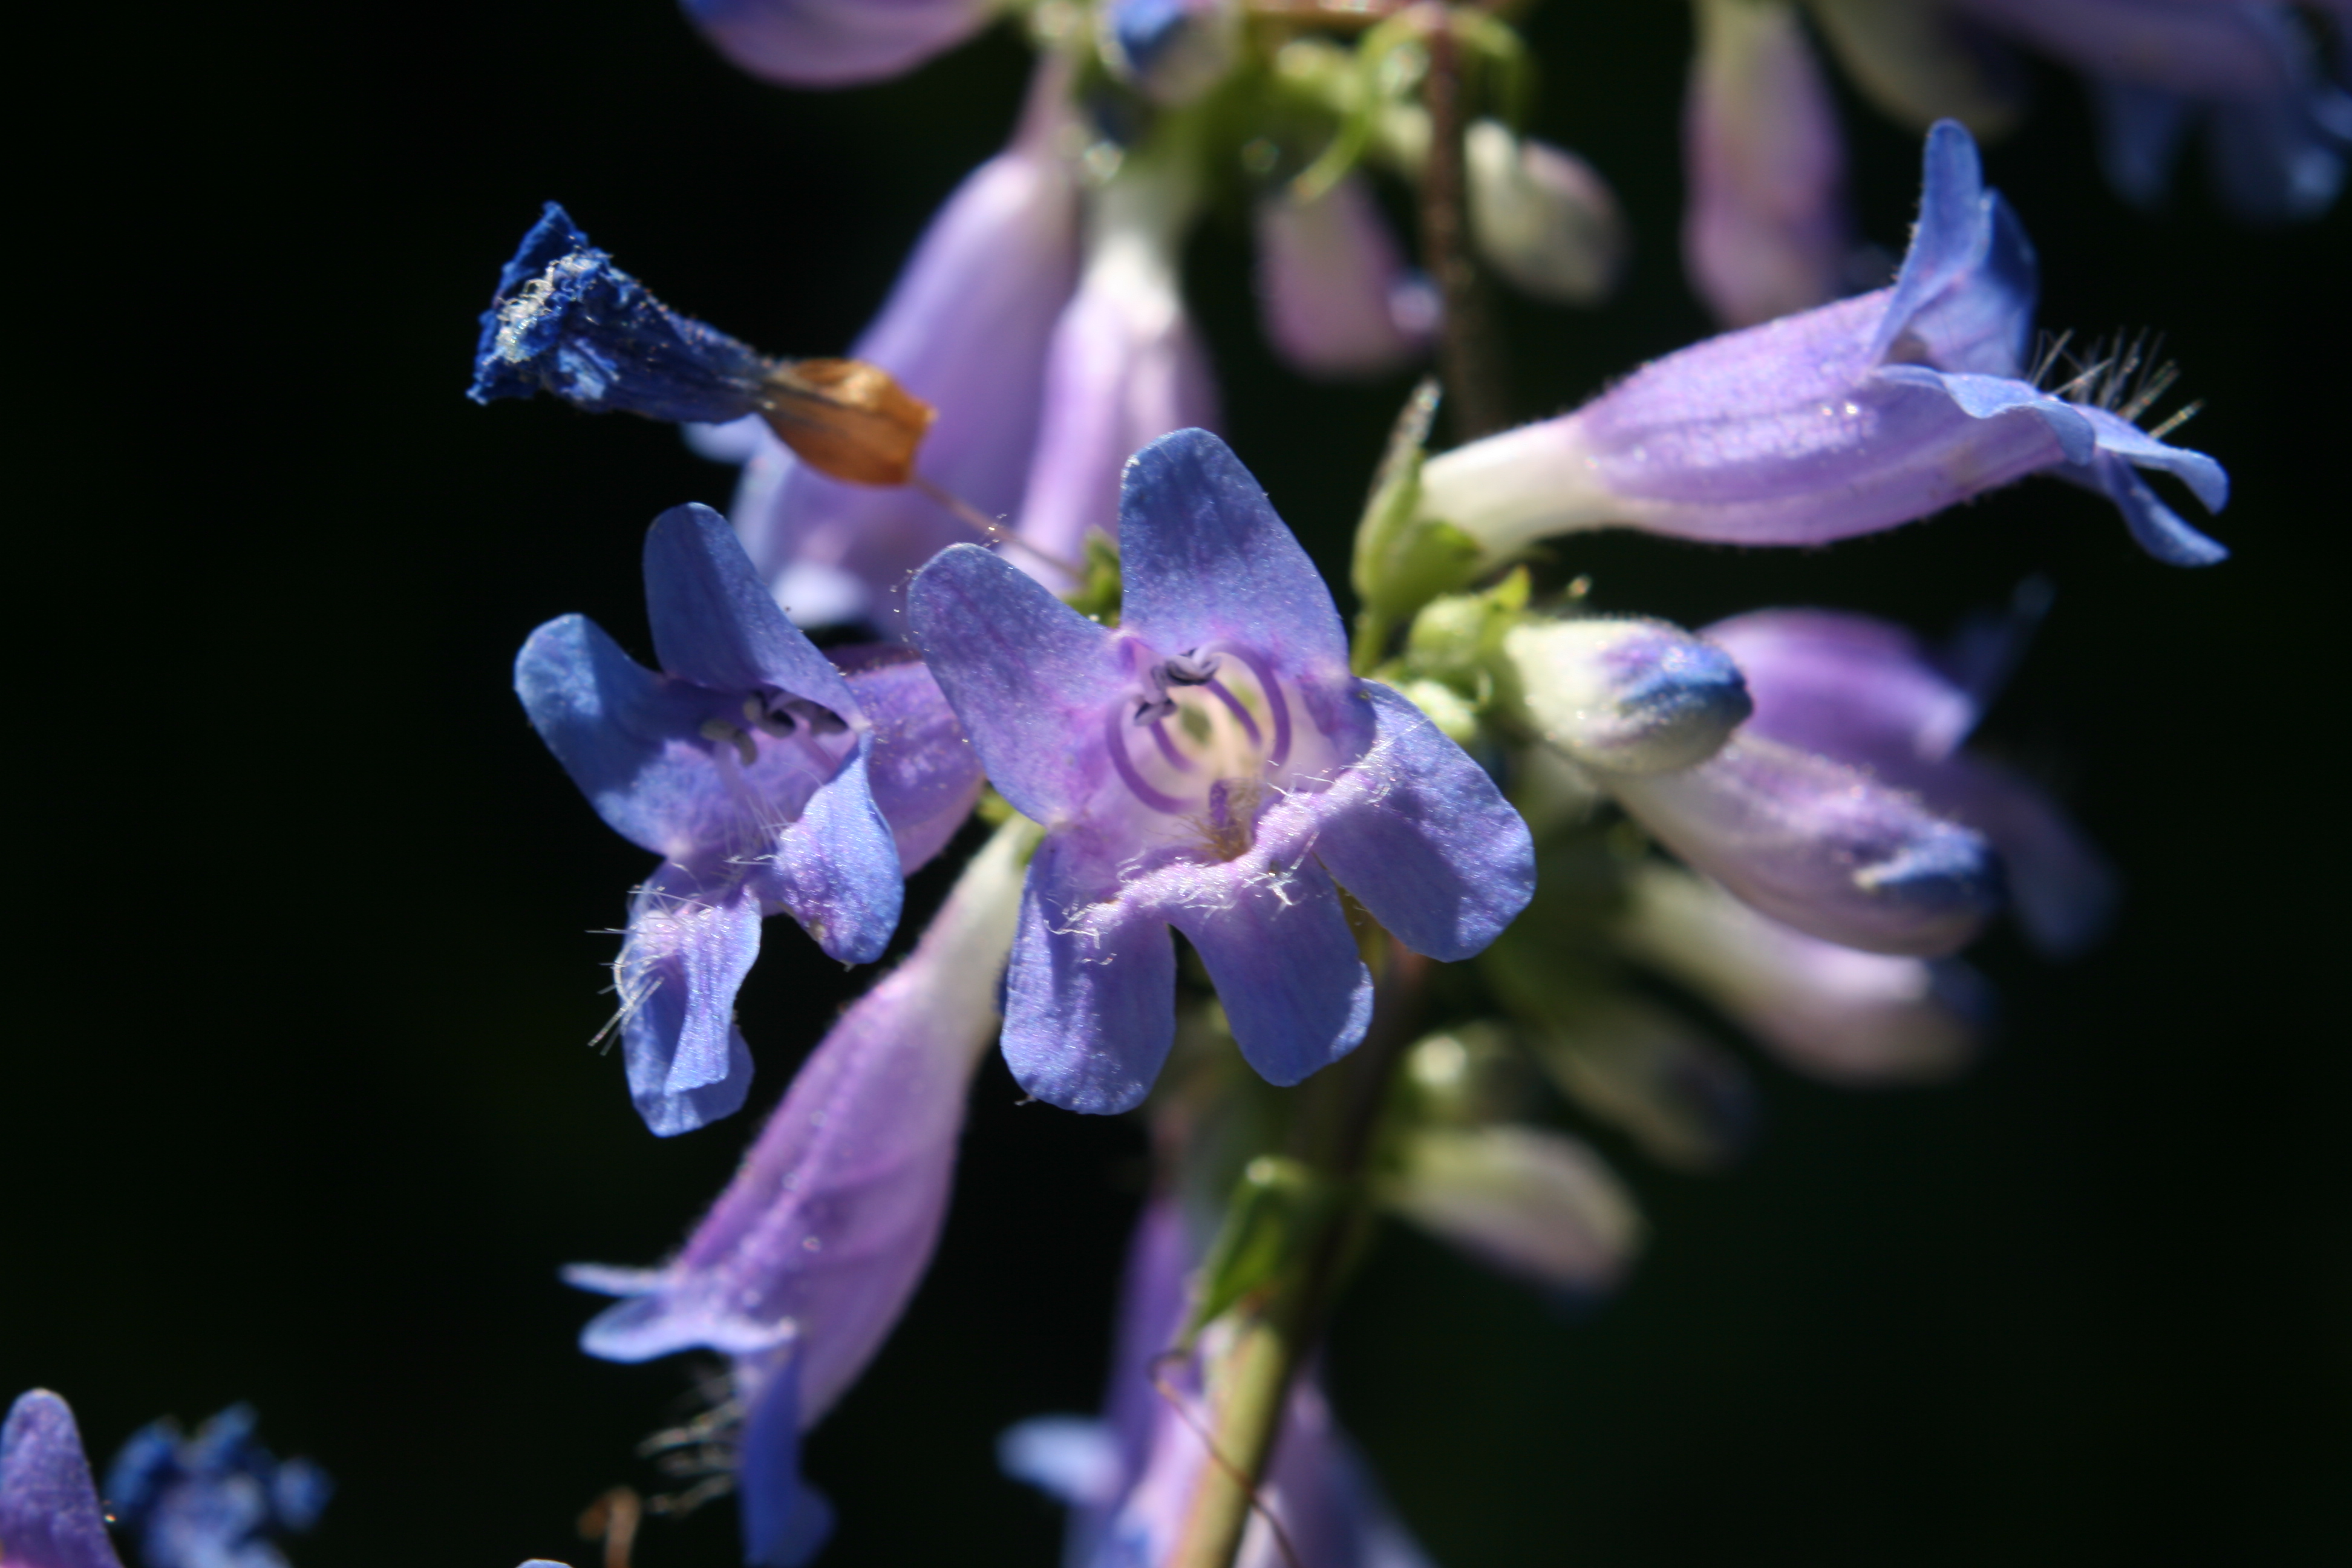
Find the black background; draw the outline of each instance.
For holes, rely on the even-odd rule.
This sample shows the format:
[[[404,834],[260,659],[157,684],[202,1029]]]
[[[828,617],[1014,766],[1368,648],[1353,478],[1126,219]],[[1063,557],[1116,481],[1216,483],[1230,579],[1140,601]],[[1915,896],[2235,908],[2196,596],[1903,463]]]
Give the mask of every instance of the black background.
[[[636,541],[656,510],[730,488],[661,426],[460,396],[495,268],[548,196],[673,302],[779,353],[839,353],[873,309],[928,213],[1009,125],[1024,53],[999,34],[887,87],[822,96],[762,88],[727,68],[657,0],[104,9],[20,37],[13,56],[17,522],[11,585],[19,917],[0,1137],[0,1392],[45,1383],[68,1395],[100,1460],[140,1422],[255,1400],[268,1440],[321,1460],[342,1486],[301,1565],[590,1561],[571,1520],[605,1485],[650,1479],[631,1445],[677,1410],[686,1370],[592,1363],[571,1342],[593,1306],[555,1281],[564,1260],[655,1261],[685,1232],[835,1006],[859,986],[779,926],[742,1008],[761,1068],[750,1115],[677,1142],[645,1135],[610,1058],[590,1054],[610,937],[644,857],[600,827],[537,744],[507,690],[511,652],[538,621],[581,609],[643,648]],[[2042,969],[2000,935],[1979,952],[2007,994],[2009,1030],[1972,1078],[1928,1092],[1833,1092],[1765,1066],[1767,1135],[1744,1168],[1709,1181],[1662,1175],[1604,1135],[1656,1225],[1654,1247],[1621,1298],[1573,1322],[1412,1236],[1392,1236],[1343,1312],[1330,1360],[1339,1407],[1439,1563],[2295,1563],[2345,1560],[2352,1254],[2346,1245],[2342,585],[2352,210],[2285,234],[2229,227],[2191,179],[2160,216],[2125,211],[2098,183],[2077,87],[2044,71],[2031,127],[1988,159],[2041,247],[2046,325],[2163,329],[2208,410],[2184,436],[2231,467],[2230,563],[2191,574],[2145,560],[2102,502],[2043,480],[1833,552],[1747,553],[1605,536],[1564,550],[1604,605],[1696,622],[1773,602],[1867,607],[1934,631],[2042,569],[2059,607],[1989,738],[2059,781],[2132,879],[2116,939],[2072,969]],[[982,1076],[942,1254],[898,1336],[813,1443],[810,1469],[842,1510],[827,1564],[1051,1561],[1057,1511],[993,1472],[992,1435],[1021,1415],[1095,1402],[1120,1234],[1141,1183],[1137,1129],[1025,1107],[993,1063]],[[1520,413],[1549,412],[1706,330],[1675,261],[1682,9],[1552,3],[1531,26],[1548,71],[1538,128],[1591,156],[1622,192],[1641,247],[1629,289],[1608,310],[1511,312]],[[1335,576],[1371,455],[1403,388],[1312,389],[1273,366],[1252,336],[1242,227],[1223,214],[1190,258],[1237,447]],[[1916,188],[1916,142],[1847,102],[1865,227],[1898,249]],[[645,1536],[640,1568],[734,1561],[729,1506]]]

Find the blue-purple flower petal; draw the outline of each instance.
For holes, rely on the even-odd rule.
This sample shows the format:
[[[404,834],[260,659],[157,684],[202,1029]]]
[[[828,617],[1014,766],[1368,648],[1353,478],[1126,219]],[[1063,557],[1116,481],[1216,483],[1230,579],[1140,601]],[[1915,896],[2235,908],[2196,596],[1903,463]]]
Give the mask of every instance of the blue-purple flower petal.
[[[749,1089],[752,1068],[747,1046],[734,1022],[734,997],[758,955],[761,913],[757,899],[739,884],[709,888],[697,873],[666,863],[633,896],[629,922],[614,968],[624,1058],[633,1100],[656,1135],[670,1136],[693,1130],[738,1110]]]
[[[884,79],[909,69],[957,44],[986,24],[997,9],[991,0],[682,0],[682,8],[694,24],[733,64],[755,76],[793,87],[838,87]]]
[[[941,552],[918,575],[908,593],[909,627],[933,674],[962,724],[992,784],[1023,814],[1050,826],[1072,810],[1091,785],[1071,742],[1097,729],[1101,710],[1117,700],[1127,682],[1106,657],[1109,636],[1003,560],[975,545],[956,545]]]
[[[772,858],[757,868],[750,883],[762,898],[782,905],[828,955],[850,965],[880,958],[897,925],[903,900],[899,848],[872,792],[867,773],[875,742],[868,732],[834,777],[813,793],[800,816],[778,834]]]
[[[904,645],[885,645],[876,651],[835,649],[832,656],[842,668],[858,707],[871,725],[874,744],[866,765],[874,799],[897,842],[901,873],[909,875],[941,850],[969,816],[985,781],[975,754],[929,669]]]
[[[707,506],[690,504],[666,510],[651,526],[644,546],[644,567],[650,622],[657,658],[666,672],[717,691],[740,693],[769,688],[821,704],[845,721],[856,718],[855,703],[838,671],[786,617],[755,572],[727,521]]]
[[[1279,1087],[1292,1086],[1352,1050],[1360,1042],[1370,1017],[1372,986],[1328,872],[1309,858],[1268,875],[1236,881],[1213,904],[1177,906],[1167,918],[1193,942],[1209,972],[1239,1050],[1262,1077]]]
[[[1120,504],[1120,543],[1124,588],[1120,625],[1163,650],[1181,651],[1223,638],[1280,653],[1288,668],[1328,678],[1345,674],[1347,638],[1328,587],[1290,530],[1274,511],[1262,489],[1224,443],[1204,430],[1184,429],[1161,437],[1135,454],[1123,474]]]
[[[1325,868],[1406,948],[1443,962],[1458,962],[1483,951],[1526,907],[1535,889],[1532,842],[1525,823],[1479,766],[1410,701],[1383,684],[1367,681],[1360,689],[1373,713],[1373,745],[1319,800],[1322,827],[1314,850]]]
[[[737,1476],[746,1563],[752,1568],[796,1568],[809,1561],[824,1542],[833,1529],[833,1511],[823,1497],[808,1486],[799,1471],[802,1429],[798,1359],[787,1356],[751,1403],[740,1441]]]
[[[1104,895],[1094,857],[1066,836],[1049,837],[1032,860],[1006,985],[1002,1048],[1014,1078],[1028,1093],[1066,1109],[1097,1115],[1127,1110],[1140,1103],[1155,1080],[1173,1041],[1174,952],[1165,913]]]

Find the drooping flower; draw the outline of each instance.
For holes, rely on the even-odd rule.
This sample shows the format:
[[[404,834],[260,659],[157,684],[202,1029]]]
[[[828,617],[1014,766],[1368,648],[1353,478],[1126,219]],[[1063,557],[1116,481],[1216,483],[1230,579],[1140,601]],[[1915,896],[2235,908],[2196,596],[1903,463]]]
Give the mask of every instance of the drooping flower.
[[[1724,647],[1662,622],[1589,617],[1556,621],[1527,620],[1503,637],[1498,714],[1571,761],[1666,846],[1765,912],[1825,940],[1888,953],[1942,953],[1964,944],[1998,907],[2000,879],[1991,848],[1982,837],[1930,811],[1905,790],[1878,781],[1860,766],[1786,743],[1748,723],[1753,702],[1741,669]]]
[[[1307,200],[1287,190],[1259,199],[1255,216],[1259,315],[1266,338],[1281,357],[1300,373],[1328,379],[1381,375],[1407,364],[1427,350],[1442,308],[1431,281],[1406,267],[1362,177],[1350,174],[1319,195]]]
[[[1387,1175],[1382,1202],[1405,1218],[1502,1272],[1528,1281],[1555,1297],[1587,1298],[1609,1292],[1620,1283],[1645,1228],[1633,1201],[1619,1179],[1584,1142],[1549,1129],[1507,1123],[1461,1128],[1422,1128],[1401,1139],[1397,1167]]]
[[[2148,206],[2163,199],[2182,143],[2199,121],[2204,121],[2214,192],[2235,216],[2254,223],[2312,218],[2328,210],[2343,184],[2347,144],[2352,146],[2352,98],[2326,79],[2290,5],[2243,0],[1947,0],[1961,16],[2078,68],[2089,79],[2099,110],[2102,161],[2110,184],[2126,199]]]
[[[754,76],[793,87],[840,87],[884,79],[911,68],[978,31],[1001,9],[999,0],[681,0],[682,8],[699,31],[734,64]]]
[[[938,851],[977,792],[978,780],[936,689],[918,665],[881,662],[845,676],[782,615],[723,520],[705,507],[666,511],[649,530],[644,552],[647,598],[659,672],[643,668],[585,616],[565,616],[534,631],[516,660],[516,689],[535,728],[607,824],[664,861],[635,895],[616,972],[622,1041],[634,1100],[656,1133],[684,1132],[738,1109],[750,1083],[751,1058],[731,1016],[734,994],[756,957],[763,916],[788,910],[829,955],[853,964],[878,958],[898,921],[903,873]]]
[[[1019,910],[1020,865],[1035,830],[1008,824],[970,865],[912,954],[842,1016],[809,1058],[729,1186],[673,1261],[653,1271],[576,1267],[565,1275],[576,1286],[628,1298],[590,1322],[581,1342],[593,1356],[634,1363],[699,1346],[730,1356],[740,1423],[734,1440],[748,1561],[762,1566],[798,1564],[823,1542],[829,1512],[799,1477],[800,1435],[822,1418],[872,1359],[921,1279],[945,1215],[969,1079],[995,1029],[994,993]]]
[[[1894,287],[1696,344],[1649,364],[1578,411],[1482,439],[1430,459],[1422,473],[1423,514],[1457,525],[1498,560],[1547,534],[1619,524],[1688,538],[1751,544],[1814,544],[1891,528],[2034,472],[2051,471],[2108,495],[2144,549],[2173,564],[2210,564],[2226,553],[2157,499],[2137,470],[2152,468],[2178,476],[2210,510],[2227,501],[2227,476],[2210,457],[2166,445],[2130,421],[2145,405],[2135,397],[2116,411],[2040,391],[2026,376],[2036,272],[2031,247],[2004,204],[1983,187],[1974,142],[1959,125],[1943,122],[1928,137],[1920,222]],[[2129,390],[2094,374],[2078,383],[2122,398]]]
[[[1861,951],[1820,940],[1759,912],[1715,886],[1675,868],[1652,864],[1632,876],[1615,940],[1641,964],[1682,984],[1737,1023],[1791,1066],[1827,1081],[1853,1085],[1930,1081],[1948,1077],[1972,1060],[1990,1012],[1990,994],[1981,980],[1962,963]]]
[[[755,416],[805,460],[838,479],[864,485],[904,485],[934,412],[879,367],[854,360],[787,361],[764,355],[712,327],[670,310],[587,239],[560,205],[551,202],[502,270],[498,290],[483,317],[469,398],[482,404],[546,392],[589,412],[627,412],[667,422],[721,422]]]
[[[1007,985],[1004,1051],[1016,1078],[1035,1096],[1072,1110],[1105,1113],[1135,1106],[1153,1083],[1173,1037],[1174,926],[1204,960],[1243,1054],[1271,1082],[1292,1085],[1353,1047],[1370,1017],[1370,983],[1338,899],[1339,884],[1409,949],[1448,962],[1475,954],[1527,904],[1534,865],[1528,830],[1477,765],[1394,690],[1349,674],[1346,638],[1328,588],[1254,480],[1215,437],[1188,429],[1147,446],[1128,466],[1121,500],[1122,621],[1115,632],[1086,619],[987,551],[958,545],[926,567],[908,595],[911,628],[998,790],[1049,833],[1031,867]]]
[[[17,1396],[0,1432],[0,1562],[7,1568],[121,1568],[71,1411],[63,1399],[46,1389],[33,1389]]]
[[[1197,176],[1183,148],[1130,152],[1114,179],[1094,195],[1087,216],[1085,258],[1078,287],[1055,326],[1048,356],[1037,437],[1016,532],[1045,557],[1066,563],[1082,561],[1089,531],[1113,531],[1119,514],[1119,479],[1129,453],[1173,430],[1217,424],[1217,394],[1203,349],[1182,300],[1179,276],[1181,239],[1198,207]],[[1049,568],[1035,574],[1055,587],[1068,587],[1065,574]]]
[[[274,1543],[277,1535],[305,1532],[315,1523],[332,1493],[332,1482],[318,1466],[299,1458],[280,1462],[254,1437],[256,1415],[250,1406],[238,1404],[215,1415],[190,1436],[168,1419],[152,1424],[129,1438],[109,1467],[106,1492],[123,1528],[138,1541],[144,1568],[286,1568],[286,1559]]]
[[[1131,1246],[1104,1418],[1046,1415],[1019,1424],[1000,1438],[999,1458],[1005,1470],[1071,1506],[1064,1568],[1149,1568],[1170,1561],[1197,1486],[1212,1461],[1202,1433],[1210,1426],[1195,1357],[1169,1355],[1187,1310],[1186,1278],[1198,1258],[1175,1204],[1157,1199],[1145,1209]],[[1385,1504],[1366,1465],[1338,1426],[1312,1371],[1295,1380],[1257,1497],[1263,1511],[1253,1513],[1234,1561],[1237,1568],[1428,1568],[1428,1560]]]
[[[2101,934],[2115,900],[2114,876],[2102,857],[2042,793],[2005,769],[1959,750],[1980,714],[1983,698],[1945,674],[1907,631],[1864,616],[1818,611],[1761,611],[1714,624],[1701,634],[1738,661],[1757,707],[1747,731],[1864,769],[1873,778],[1913,794],[1932,811],[1984,834],[2000,856],[2011,904],[2029,939],[2053,957],[2077,953]]]
[[[1051,55],[1038,64],[1020,125],[1007,148],[970,174],[932,218],[877,317],[850,348],[854,360],[882,367],[938,412],[923,443],[919,472],[928,484],[990,519],[1012,519],[1020,511],[1040,422],[1049,341],[1076,279],[1078,190],[1062,133],[1070,126],[1067,61]],[[973,529],[924,486],[884,488],[842,483],[795,456],[764,422],[749,417],[723,429],[697,433],[706,455],[745,464],[730,514],[758,572],[800,625],[864,621],[886,636],[901,636],[897,611],[908,576],[945,544],[975,538]]]
[[[1828,302],[1841,293],[1853,237],[1844,188],[1844,148],[1828,89],[1794,8],[1781,0],[1700,0],[1696,8],[1697,41],[1685,111],[1685,161],[1688,184],[1682,239],[1685,269],[1696,289],[1720,322],[1741,328]]]

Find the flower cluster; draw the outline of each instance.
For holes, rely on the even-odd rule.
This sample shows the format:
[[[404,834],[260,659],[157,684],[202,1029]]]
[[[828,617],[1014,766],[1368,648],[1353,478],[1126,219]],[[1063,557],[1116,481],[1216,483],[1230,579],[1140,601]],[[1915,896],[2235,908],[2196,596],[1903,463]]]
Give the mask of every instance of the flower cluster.
[[[1521,132],[1531,73],[1508,7],[1354,0],[688,0],[690,21],[735,65],[790,87],[840,87],[898,74],[1016,12],[1040,56],[1009,142],[956,188],[847,358],[783,358],[669,309],[551,203],[504,268],[481,323],[471,394],[653,417],[741,471],[730,513],[676,506],[645,534],[649,663],[579,615],[531,631],[513,668],[523,713],[596,816],[656,861],[631,892],[612,975],[626,1090],[654,1134],[688,1134],[743,1107],[755,1065],[735,1007],[774,914],[845,966],[877,965],[899,941],[906,882],[979,816],[993,827],[904,955],[821,1033],[725,1188],[675,1255],[649,1268],[574,1265],[569,1283],[612,1299],[581,1335],[589,1355],[631,1363],[699,1350],[725,1363],[703,1410],[651,1441],[686,1506],[732,1490],[751,1564],[793,1568],[823,1550],[835,1517],[803,1471],[803,1442],[879,1353],[922,1280],[950,1212],[967,1096],[992,1042],[1026,1095],[1066,1112],[1140,1115],[1154,1148],[1101,1417],[1041,1416],[1003,1435],[1002,1465],[1069,1505],[1067,1562],[1089,1568],[1418,1568],[1428,1562],[1339,1426],[1313,1337],[1381,1215],[1423,1229],[1559,1303],[1605,1298],[1637,1263],[1649,1228],[1627,1185],[1572,1125],[1610,1127],[1668,1166],[1720,1170],[1755,1137],[1757,1088],[1725,1025],[1791,1068],[1845,1086],[1927,1082],[1964,1068],[1988,1030],[1992,990],[1960,954],[2004,911],[2035,952],[2063,960],[2099,939],[2118,879],[2052,796],[1971,740],[2051,600],[2038,580],[1943,643],[1853,609],[1763,607],[1695,630],[1601,606],[1541,549],[1595,528],[1753,547],[1811,547],[1900,527],[2039,473],[2104,497],[2147,554],[2181,567],[2225,558],[2170,493],[2221,511],[2228,476],[2152,417],[2171,380],[2131,345],[2076,361],[2035,342],[2036,259],[2021,218],[1984,182],[1977,142],[2015,113],[2008,47],[2051,55],[2090,79],[2110,178],[2131,201],[2158,200],[2182,140],[2200,124],[2225,204],[2250,219],[2307,217],[2334,199],[2352,121],[2308,16],[2257,0],[1695,0],[1685,258],[1694,288],[1733,330],[1664,355],[1567,414],[1481,428],[1482,277],[1545,304],[1597,305],[1626,267],[1626,220],[1597,171]],[[97,1488],[63,1401],[35,1390],[0,1435],[0,1559],[10,1568],[122,1568],[109,1526],[147,1568],[276,1568],[328,1500],[324,1472],[260,1447],[249,1408],[134,1434]],[[1442,360],[1459,439],[1433,452],[1433,384],[1409,395],[1354,541],[1352,629],[1318,563],[1222,437],[1215,373],[1183,294],[1188,237],[1215,210],[1247,221],[1264,336],[1303,375],[1375,379]],[[1820,36],[1865,96],[1926,132],[1917,223],[1893,279],[1860,263]],[[1400,198],[1418,220],[1417,255],[1390,223]]]

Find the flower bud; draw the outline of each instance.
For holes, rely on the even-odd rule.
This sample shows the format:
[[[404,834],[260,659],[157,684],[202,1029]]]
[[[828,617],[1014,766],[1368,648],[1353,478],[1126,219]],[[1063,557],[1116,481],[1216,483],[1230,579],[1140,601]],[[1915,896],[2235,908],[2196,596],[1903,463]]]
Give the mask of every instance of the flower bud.
[[[1740,671],[1722,651],[1662,621],[1592,617],[1565,620],[1528,619],[1504,634],[1501,650],[1508,679],[1506,706],[1547,743],[1586,764],[1612,773],[1644,774],[1690,767],[1715,753],[1751,709]]]
[[[1441,305],[1428,279],[1408,269],[1363,181],[1350,176],[1311,201],[1285,193],[1260,200],[1255,212],[1260,317],[1267,338],[1282,357],[1303,374],[1333,379],[1382,375],[1411,362],[1425,349],[1437,325]]]
[[[1719,1169],[1738,1156],[1752,1134],[1758,1113],[1754,1084],[1738,1061],[1714,1043],[1699,1026],[1666,1008],[1627,995],[1601,994],[1577,1007],[1559,1025],[1533,1036],[1536,1057],[1566,1093],[1588,1112],[1621,1128],[1654,1159],[1676,1169],[1697,1172]]]
[[[1112,74],[1163,106],[1176,107],[1193,101],[1222,79],[1235,63],[1240,52],[1241,12],[1233,0],[1113,0],[1097,14],[1101,56]]]
[[[1608,184],[1583,159],[1545,142],[1516,138],[1500,122],[1483,119],[1469,127],[1465,143],[1471,235],[1481,256],[1510,282],[1536,298],[1554,303],[1596,304],[1612,290],[1625,263],[1629,242],[1622,218]]]
[[[1581,1142],[1544,1129],[1500,1125],[1474,1129],[1427,1129],[1406,1140],[1402,1172],[1385,1194],[1388,1205],[1413,1222],[1496,1268],[1558,1291],[1586,1296],[1613,1289],[1640,1243],[1644,1226],[1630,1194],[1606,1165]]]

